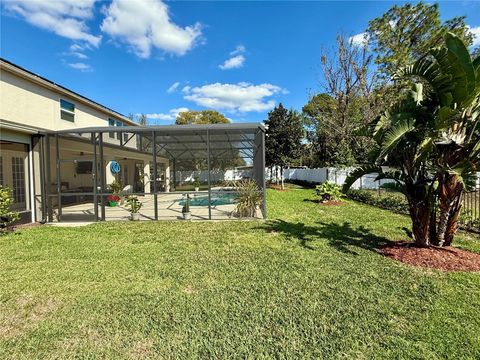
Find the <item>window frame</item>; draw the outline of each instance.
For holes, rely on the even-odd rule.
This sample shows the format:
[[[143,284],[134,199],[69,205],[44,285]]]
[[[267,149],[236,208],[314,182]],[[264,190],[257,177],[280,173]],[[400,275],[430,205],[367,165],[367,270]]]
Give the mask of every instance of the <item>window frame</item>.
[[[60,119],[66,121],[74,123],[75,121],[75,111],[76,107],[74,103],[65,99],[61,98],[59,99],[60,111]],[[63,115],[64,115],[65,113],[67,117],[69,116],[73,117],[70,119],[66,118],[65,119]],[[71,107],[65,107],[61,105],[71,105]]]

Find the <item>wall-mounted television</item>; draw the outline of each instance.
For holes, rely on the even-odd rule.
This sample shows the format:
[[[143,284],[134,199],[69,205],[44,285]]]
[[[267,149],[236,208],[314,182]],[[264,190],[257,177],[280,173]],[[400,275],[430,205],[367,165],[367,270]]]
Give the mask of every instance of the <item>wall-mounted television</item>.
[[[91,174],[93,169],[93,165],[92,161],[77,161],[76,164],[76,173],[79,174]]]

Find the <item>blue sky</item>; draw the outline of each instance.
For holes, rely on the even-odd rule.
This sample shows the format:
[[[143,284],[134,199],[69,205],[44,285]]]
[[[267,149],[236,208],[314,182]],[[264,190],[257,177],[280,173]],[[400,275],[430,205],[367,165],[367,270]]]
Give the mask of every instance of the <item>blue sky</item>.
[[[158,0],[116,0],[112,2],[53,0],[38,1],[30,0],[2,1],[0,56],[122,113],[147,113],[154,124],[173,124],[175,114],[182,109],[198,110],[212,108],[221,112],[234,121],[261,121],[275,104],[281,102],[287,107],[301,109],[311,93],[319,90],[319,58],[322,47],[331,48],[339,31],[353,37],[366,29],[368,21],[386,12],[395,3],[386,1],[288,2],[162,2]],[[478,35],[476,41],[480,43],[480,1],[440,1],[440,11],[444,19],[459,15],[467,15],[467,22]]]

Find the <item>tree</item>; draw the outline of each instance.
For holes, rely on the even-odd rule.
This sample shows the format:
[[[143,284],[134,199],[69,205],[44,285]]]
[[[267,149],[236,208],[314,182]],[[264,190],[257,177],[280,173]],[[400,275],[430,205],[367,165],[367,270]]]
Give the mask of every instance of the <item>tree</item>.
[[[439,5],[420,2],[416,4],[407,3],[401,6],[395,5],[380,17],[370,21],[367,31],[369,44],[377,56],[375,61],[379,66],[379,70],[387,82],[396,70],[409,64],[426,54],[430,48],[441,44],[446,33],[450,31],[460,37],[469,46],[474,38],[465,22],[465,17],[456,17],[442,22],[440,16]]]
[[[268,118],[265,123],[267,128],[266,133],[266,167],[279,166],[281,170],[282,190],[283,188],[283,169],[287,165],[301,154],[302,148],[302,140],[304,137],[304,131],[300,115],[295,110],[286,110],[281,103],[268,113]]]
[[[140,114],[134,115],[136,114],[129,113],[127,116],[127,118],[134,122],[136,122],[141,125],[143,126],[147,126],[148,124],[148,120],[146,114]]]
[[[371,144],[369,140],[365,138],[361,139],[354,135],[358,129],[372,121],[385,101],[382,91],[371,68],[373,58],[366,46],[356,46],[342,35],[338,35],[336,47],[333,51],[323,51],[321,58],[321,65],[323,76],[321,84],[322,92],[311,97],[309,101],[302,109],[307,131],[307,138],[311,145],[310,149],[318,159],[317,165],[326,166],[352,165],[365,162],[367,150]]]
[[[148,124],[148,120],[146,114],[143,114],[143,113],[138,116],[137,121],[140,125],[145,126],[149,125]]]
[[[195,124],[200,125],[224,123],[230,123],[230,120],[220,113],[213,110],[203,110],[201,111],[186,111],[178,114],[175,123],[178,125],[182,125]],[[247,164],[238,150],[231,150],[231,158],[219,158],[213,157],[211,160],[211,169],[223,170],[240,166],[244,166]],[[207,159],[188,159],[177,162],[177,168],[181,170],[190,170],[194,169],[196,170],[205,169],[207,166]]]
[[[374,124],[373,137],[378,145],[371,154],[374,161],[370,165],[356,169],[347,179],[344,186],[344,191],[348,190],[355,180],[367,173],[378,173],[377,180],[386,178],[394,180],[408,200],[414,239],[417,244],[426,246],[430,245],[447,246],[451,244],[457,228],[457,220],[462,206],[461,199],[464,191],[474,188],[476,183],[476,172],[480,167],[480,57],[473,61],[468,51],[466,43],[452,33],[446,33],[444,40],[444,47],[431,49],[415,63],[396,72],[394,81],[414,81],[410,95],[384,113]],[[393,171],[383,171],[380,165],[388,164],[398,169]]]
[[[208,124],[227,123],[231,122],[222,114],[216,111],[212,110],[203,110],[201,111],[188,111],[182,112],[177,115],[176,122],[177,125],[194,124]]]

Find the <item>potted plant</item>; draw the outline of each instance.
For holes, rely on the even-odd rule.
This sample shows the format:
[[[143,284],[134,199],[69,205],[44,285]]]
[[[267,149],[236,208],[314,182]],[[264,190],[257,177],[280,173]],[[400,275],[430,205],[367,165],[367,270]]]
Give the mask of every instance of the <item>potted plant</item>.
[[[194,179],[194,183],[193,181],[194,187],[196,192],[198,192],[200,187],[200,180],[199,176],[195,176]]]
[[[118,206],[118,205],[120,201],[120,197],[118,195],[114,195],[112,194],[107,196],[107,202],[110,207],[114,207]]]
[[[122,188],[121,184],[118,181],[114,180],[110,185],[110,189],[112,193],[112,195],[118,198],[117,203],[118,206],[121,202],[120,191],[121,193]],[[107,197],[107,201],[109,201],[108,199]],[[112,206],[111,204],[110,206]]]
[[[126,204],[127,208],[129,208],[131,215],[131,220],[139,220],[140,215],[139,212],[140,208],[142,207],[142,203],[138,200],[138,197],[134,195],[130,195],[127,199]]]
[[[190,196],[188,193],[186,196],[186,200],[184,205],[182,209],[182,213],[184,221],[185,220],[190,220],[191,218],[190,208],[189,205]]]

